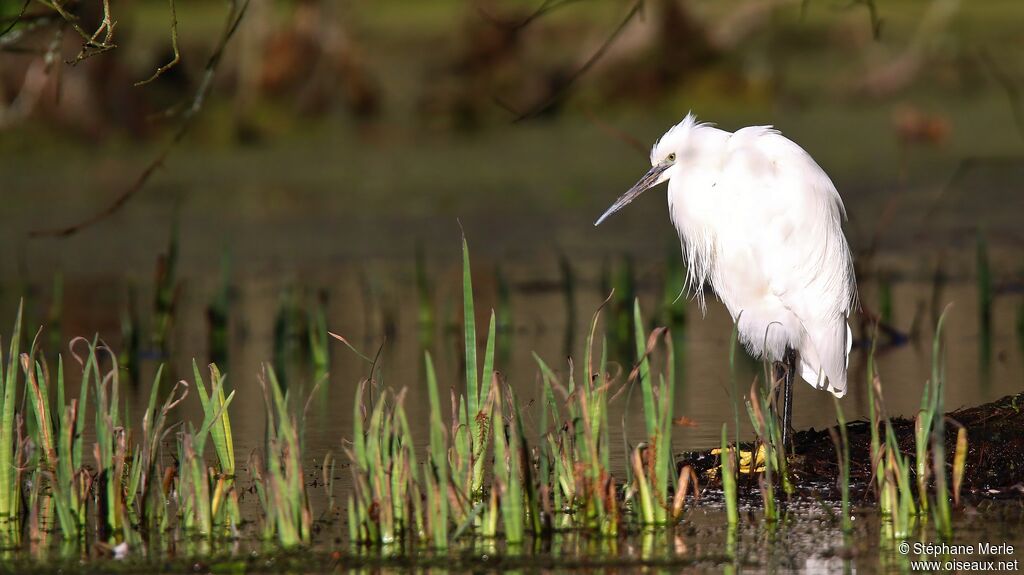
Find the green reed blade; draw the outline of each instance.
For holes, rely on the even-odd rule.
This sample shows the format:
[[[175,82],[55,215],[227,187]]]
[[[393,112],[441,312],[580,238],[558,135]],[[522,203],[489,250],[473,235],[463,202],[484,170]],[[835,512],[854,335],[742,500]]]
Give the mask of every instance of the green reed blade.
[[[487,344],[486,342],[482,376],[483,378],[480,383],[478,408],[484,408],[479,403],[484,402],[489,395],[490,389],[494,375],[495,370],[494,366],[495,360],[496,330],[496,318],[494,310],[492,308],[489,322]],[[475,414],[471,413],[469,415],[475,417]]]
[[[444,426],[441,415],[441,410],[436,375],[431,357],[429,352],[425,352],[425,368],[427,380],[430,410],[431,428],[430,438],[431,454],[431,461],[436,479],[436,491],[431,491],[431,509],[432,521],[436,526],[434,530],[434,545],[439,548],[446,548],[448,541],[448,464],[447,451],[444,444]]]
[[[17,517],[20,498],[20,490],[14,457],[14,451],[16,440],[14,425],[15,407],[18,369],[17,365],[21,335],[21,327],[23,311],[23,301],[19,306],[11,338],[9,358],[5,373],[0,373],[0,380],[3,384],[3,389],[0,395],[0,522],[13,520]],[[2,350],[0,352],[0,371],[3,370]]]
[[[89,351],[86,362],[83,368],[77,410],[76,425],[72,455],[72,463],[74,470],[82,467],[83,443],[87,418],[87,410],[89,395],[89,391],[92,386],[90,380],[99,378],[95,349],[99,337],[95,337],[89,345]]]
[[[511,429],[507,438],[503,417],[503,409],[500,391],[495,388],[492,394],[493,404],[491,412],[495,457],[495,488],[499,494],[501,513],[505,531],[505,539],[510,543],[521,543],[523,539],[522,514],[522,496],[518,465],[518,455],[515,443],[515,431]]]
[[[935,478],[935,507],[934,514],[937,531],[946,541],[953,537],[952,519],[947,485],[946,466],[944,400],[945,372],[942,350],[941,335],[948,310],[948,306],[939,318],[933,343],[932,376],[933,387],[931,445]]]
[[[473,448],[472,457],[473,461],[472,482],[472,494],[480,494],[483,488],[484,468],[488,435],[488,419],[485,406],[478,403],[477,413],[470,409],[468,416],[472,421]],[[496,336],[496,318],[493,309],[490,316],[488,331],[488,337],[485,350],[483,368],[483,376],[479,392],[479,399],[484,400],[489,396],[490,390],[495,373],[494,366],[494,360]]]
[[[509,391],[511,400],[513,422],[516,436],[515,441],[518,453],[517,462],[521,484],[520,490],[524,493],[526,505],[525,514],[531,521],[530,527],[536,535],[542,531],[540,497],[530,461],[530,451],[520,406],[514,391],[510,387]]]
[[[229,411],[227,407],[228,401],[225,397],[224,390],[226,383],[226,376],[222,375],[215,364],[209,365],[210,375],[210,390],[208,391],[195,361],[193,361],[193,373],[196,383],[197,392],[206,417],[210,419],[209,430],[221,468],[221,472],[229,476],[233,475],[235,470],[235,460]],[[233,391],[228,397],[233,396]]]
[[[642,462],[641,453],[642,446],[638,446],[633,452],[631,459],[634,480],[637,487],[637,494],[639,499],[641,511],[641,519],[644,524],[650,525],[656,522],[655,514],[654,510],[656,506],[652,499],[649,482]]]
[[[463,235],[462,242],[463,268],[463,310],[465,345],[466,377],[468,409],[468,417],[473,418],[479,411],[479,403],[481,399],[479,392],[477,376],[477,354],[476,327],[470,261],[467,239]],[[464,422],[466,426],[470,424],[469,420]]]
[[[156,422],[156,404],[160,386],[163,367],[162,363],[157,369],[151,388],[149,399],[143,418],[143,449],[135,451],[135,458],[131,467],[131,472],[126,493],[126,505],[130,508],[139,493],[145,466],[147,472],[153,462],[144,460],[144,456],[148,455],[146,445],[151,441],[147,434],[151,433],[151,428]]]
[[[639,300],[634,298],[633,315],[634,330],[637,358],[639,365],[639,374],[643,400],[643,405],[647,434],[649,438],[653,438],[657,432],[657,412],[654,399],[653,384],[650,375],[649,363],[646,354],[646,341],[645,330],[640,311]]]
[[[658,433],[655,439],[656,452],[655,483],[658,499],[657,515],[658,521],[662,523],[668,521],[668,489],[669,483],[674,474],[672,452],[672,432],[674,411],[675,389],[675,364],[674,347],[670,331],[665,330],[663,339],[666,350],[666,377],[662,378],[661,391],[659,398],[661,408],[659,412]]]
[[[850,512],[850,448],[847,429],[846,419],[838,398],[833,397],[839,431],[840,448],[837,454],[840,473],[841,507],[842,518],[841,525],[843,532],[847,534],[851,533],[853,528]]]
[[[324,307],[324,301],[317,301],[308,311],[307,326],[309,349],[316,379],[323,377],[328,373],[330,367],[329,338],[327,327],[326,313]]]
[[[727,514],[727,518],[729,525],[736,525],[739,520],[737,494],[736,479],[734,467],[734,459],[729,450],[729,445],[727,439],[727,425],[723,423],[721,435],[720,467],[722,476],[723,492]]]
[[[29,436],[34,438],[41,449],[41,459],[47,470],[55,469],[57,455],[50,412],[50,406],[47,392],[48,382],[41,363],[36,361],[33,366],[29,355],[23,354],[21,360],[26,383],[26,395],[32,408],[29,412],[35,424],[28,432]]]
[[[737,375],[736,354],[738,339],[738,321],[734,323],[730,338],[729,359],[729,377],[731,389],[732,401],[732,406],[734,418],[735,442],[739,446],[739,435],[740,431],[738,403],[740,402],[737,381]]]
[[[881,496],[884,479],[882,471],[882,447],[879,433],[880,419],[880,406],[878,402],[881,398],[876,398],[875,381],[876,376],[875,369],[875,355],[877,343],[877,324],[871,336],[871,346],[867,356],[866,376],[868,392],[869,419],[871,436],[870,443],[870,454],[872,473],[872,477],[876,485],[879,503],[882,507],[881,511],[885,514],[885,498]]]
[[[359,384],[357,388],[355,400],[353,406],[353,438],[352,438],[355,463],[361,471],[367,471],[369,467],[366,455],[366,439],[364,429],[363,412],[366,383],[365,381]]]
[[[65,396],[64,375],[64,371],[62,354],[57,353],[57,369],[56,392],[56,405],[58,409],[57,419],[59,424],[60,417],[59,410],[65,406]]]

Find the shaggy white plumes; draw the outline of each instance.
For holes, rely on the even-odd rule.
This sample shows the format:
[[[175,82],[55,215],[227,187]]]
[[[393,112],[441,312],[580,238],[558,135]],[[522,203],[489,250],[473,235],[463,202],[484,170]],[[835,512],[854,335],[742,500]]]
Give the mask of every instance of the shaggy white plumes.
[[[678,124],[669,129],[651,149],[652,170],[604,214],[598,223],[636,198],[642,191],[667,180],[670,217],[679,235],[687,268],[686,287],[704,308],[703,285],[710,285],[731,313],[744,346],[755,356],[781,361],[787,347],[799,350],[801,376],[816,388],[825,389],[840,397],[845,394],[847,358],[852,341],[846,320],[857,300],[852,258],[841,226],[846,214],[843,202],[830,179],[804,150],[769,126],[747,127],[731,133],[697,121],[690,113]]]

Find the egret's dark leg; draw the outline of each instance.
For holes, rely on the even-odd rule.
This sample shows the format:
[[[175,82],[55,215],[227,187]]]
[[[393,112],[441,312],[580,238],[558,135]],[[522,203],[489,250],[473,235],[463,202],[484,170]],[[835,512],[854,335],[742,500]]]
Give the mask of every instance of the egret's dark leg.
[[[782,417],[782,441],[784,450],[790,450],[792,441],[792,403],[793,383],[795,376],[797,355],[795,350],[791,348],[787,348],[782,362],[780,368],[780,376],[783,381],[781,413]]]

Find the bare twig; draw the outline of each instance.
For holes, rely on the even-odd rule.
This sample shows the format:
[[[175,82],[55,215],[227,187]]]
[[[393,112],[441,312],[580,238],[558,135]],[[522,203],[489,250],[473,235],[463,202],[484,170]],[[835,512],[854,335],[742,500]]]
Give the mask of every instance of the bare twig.
[[[67,64],[74,65],[90,57],[111,50],[117,46],[113,42],[113,34],[117,23],[111,16],[109,0],[103,0],[103,18],[96,30],[91,34],[81,27],[78,22],[79,18],[74,14],[68,11],[66,6],[58,0],[35,0],[39,3],[49,8],[55,12],[83,38],[84,42],[78,55],[73,59],[66,62]],[[98,39],[103,34],[103,40]]]
[[[486,11],[478,2],[475,6],[479,14],[493,25],[514,30],[519,30],[529,25],[540,17],[557,9],[575,3],[580,2],[585,0],[544,0],[532,13],[517,22],[512,22],[499,18]]]
[[[0,35],[0,51],[12,53],[25,53],[42,54],[46,52],[37,48],[27,48],[15,45],[28,33],[44,27],[59,19],[50,13],[44,15],[29,15],[11,19],[9,27]],[[18,24],[23,24],[23,27],[16,29],[12,29]]]
[[[518,115],[514,121],[516,123],[537,117],[563,98],[573,84],[599,61],[625,28],[642,9],[645,0],[636,0],[623,19],[602,44],[586,62],[572,74],[545,100],[531,110]],[[509,110],[514,109],[510,106],[496,97],[495,101],[501,106]]]
[[[236,32],[249,4],[249,0],[245,0],[239,7],[238,0],[231,0],[224,31],[215,49],[207,61],[202,80],[190,103],[181,114],[179,124],[171,138],[128,188],[115,198],[111,204],[93,215],[75,224],[58,228],[33,230],[29,233],[30,237],[68,237],[115,214],[133,197],[142,189],[152,176],[164,163],[172,150],[185,136],[189,131],[193,120],[202,107],[213,84],[213,80],[227,45]]]
[[[155,80],[168,70],[177,65],[180,61],[180,54],[178,44],[177,21],[175,4],[174,0],[169,0],[171,16],[171,37],[173,53],[173,57],[171,61],[157,69],[152,76],[147,79],[135,83],[135,86],[138,87],[149,83]]]
[[[8,25],[0,34],[0,39],[4,40],[0,46],[4,52],[23,52],[34,53],[33,49],[22,49],[12,45],[23,37],[23,33],[57,21],[71,27],[83,40],[82,48],[76,58],[65,62],[74,65],[91,56],[113,49],[117,46],[113,41],[113,35],[116,23],[111,14],[109,0],[103,0],[103,18],[96,30],[91,33],[85,30],[79,23],[79,18],[72,10],[79,2],[67,2],[55,0],[34,0],[48,10],[40,13],[27,14],[27,9],[33,0],[26,0],[18,14],[12,17],[0,20]],[[8,35],[20,24],[26,27],[17,30],[18,34]]]
[[[21,23],[27,9],[31,1],[32,0],[25,0],[24,4],[17,15],[11,19],[9,24],[4,30],[0,31],[0,38],[7,35],[17,24]]]

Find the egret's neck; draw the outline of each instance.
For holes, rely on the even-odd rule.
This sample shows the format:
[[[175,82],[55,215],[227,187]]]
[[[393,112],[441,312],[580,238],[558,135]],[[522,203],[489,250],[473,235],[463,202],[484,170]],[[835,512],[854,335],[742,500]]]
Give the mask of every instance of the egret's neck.
[[[715,191],[720,176],[731,133],[712,127],[702,126],[695,129],[688,139],[687,146],[669,182],[668,201],[671,219],[683,243],[688,263],[688,283],[692,289],[698,289],[712,274],[713,254],[717,240],[713,223],[719,220],[724,214],[723,198]]]

